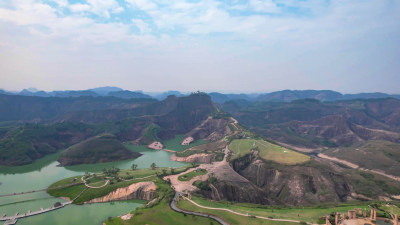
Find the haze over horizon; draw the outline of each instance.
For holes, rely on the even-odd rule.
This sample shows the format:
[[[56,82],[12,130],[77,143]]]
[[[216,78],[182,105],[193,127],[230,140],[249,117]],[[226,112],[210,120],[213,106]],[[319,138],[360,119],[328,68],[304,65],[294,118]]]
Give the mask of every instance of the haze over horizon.
[[[397,93],[400,83],[400,2],[395,0],[337,1],[332,0],[326,1],[309,0],[301,1],[265,0],[236,1],[228,2],[212,0],[183,1],[141,0],[8,0],[0,2],[0,88],[7,90],[20,90],[31,87],[46,91],[59,90],[82,90],[103,86],[116,86],[124,89],[157,92],[176,90],[187,92],[199,90],[208,92],[213,91],[228,93],[246,93],[269,92],[287,89],[300,90],[310,89],[323,90],[327,89],[347,93],[374,92]]]
[[[153,96],[172,91],[177,91],[183,94],[188,94],[199,91],[201,92],[212,93],[214,92],[224,94],[242,94],[255,95],[271,93],[276,92],[289,90],[290,91],[331,91],[338,92],[344,95],[349,94],[354,94],[375,93],[382,93],[392,95],[400,95],[399,92],[370,92],[367,91],[363,92],[342,92],[334,90],[326,89],[285,89],[269,91],[270,90],[261,91],[257,92],[232,90],[230,91],[208,90],[209,91],[203,90],[192,90],[188,91],[176,90],[151,91],[134,89],[126,89],[120,88],[125,91],[139,92]],[[33,87],[25,88],[18,90],[8,90],[0,87],[0,90],[16,94],[21,92],[25,90],[35,93],[35,92],[44,91],[49,93],[55,91],[81,91],[92,90],[98,88],[119,88],[121,87],[109,86],[103,86],[99,87],[92,87],[84,89],[61,89],[47,90],[38,89]]]

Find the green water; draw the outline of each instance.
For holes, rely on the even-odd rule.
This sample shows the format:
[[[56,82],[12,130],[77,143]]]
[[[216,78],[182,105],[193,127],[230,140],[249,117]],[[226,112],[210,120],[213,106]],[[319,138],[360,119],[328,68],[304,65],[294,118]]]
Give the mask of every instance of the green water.
[[[388,223],[384,221],[380,220],[377,220],[376,223],[378,225],[390,225],[393,223]]]
[[[167,150],[168,149],[173,150],[179,152],[192,147],[207,143],[207,141],[203,140],[197,140],[193,142],[192,142],[188,145],[181,145],[181,144],[184,139],[184,135],[183,134],[181,135],[175,135],[175,137],[174,138],[169,140],[163,141],[163,144]]]
[[[47,188],[51,184],[62,179],[74,176],[81,175],[85,172],[101,172],[103,168],[110,168],[113,166],[123,169],[129,169],[133,163],[137,164],[139,168],[150,168],[151,163],[155,162],[158,167],[181,167],[188,164],[171,161],[170,158],[171,153],[163,151],[146,150],[144,147],[129,147],[133,150],[144,154],[136,159],[106,163],[65,167],[57,167],[58,163],[56,160],[60,153],[47,156],[30,165],[15,167],[0,167],[0,195],[5,194],[35,190]],[[64,208],[40,215],[26,218],[19,220],[17,224],[40,224],[42,225],[67,224],[71,225],[75,224],[98,225],[110,216],[116,216],[128,213],[141,205],[145,202],[136,200],[122,202],[93,204],[81,206],[69,205]],[[4,214],[13,215],[17,212],[21,213],[25,213],[29,210],[33,211],[49,207],[58,201],[63,202],[63,200],[52,197],[45,192],[38,192],[25,195],[12,196],[0,198],[0,217]]]

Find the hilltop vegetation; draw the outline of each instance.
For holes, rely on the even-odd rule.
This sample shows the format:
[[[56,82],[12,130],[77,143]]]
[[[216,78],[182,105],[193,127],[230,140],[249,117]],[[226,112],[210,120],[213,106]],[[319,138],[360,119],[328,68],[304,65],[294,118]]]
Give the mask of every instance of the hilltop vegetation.
[[[237,139],[230,142],[229,148],[233,153],[231,160],[239,158],[247,154],[251,154],[252,151],[256,151],[257,153],[262,159],[288,165],[299,164],[306,162],[311,158],[305,155],[288,149],[271,143],[263,140],[249,139]]]
[[[83,140],[94,135],[94,127],[92,126],[79,123],[60,123],[53,125],[47,125],[27,124],[23,126],[14,128],[8,128],[7,131],[0,140],[0,164],[5,165],[19,165],[31,163],[35,160],[49,154],[54,153],[59,150]]]
[[[228,112],[242,124],[257,133],[267,137],[281,142],[299,147],[314,148],[343,146],[347,146],[369,140],[385,140],[393,142],[400,142],[400,104],[400,100],[394,99],[379,99],[353,100],[323,103],[316,100],[307,99],[303,100],[297,100],[289,103],[281,102],[261,102],[233,101],[218,105],[221,109]]]
[[[12,126],[13,122],[6,122],[10,126],[0,129],[0,165],[19,165],[31,163],[35,160],[60,149],[64,149],[89,138],[102,133],[111,133],[120,141],[136,141],[136,144],[146,144],[151,141],[173,139],[176,135],[185,134],[202,123],[215,108],[209,97],[200,93],[196,93],[189,96],[178,98],[174,96],[170,96],[163,101],[136,99],[132,100],[116,99],[108,97],[93,98],[89,97],[82,97],[70,99],[64,98],[47,98],[20,96],[0,96],[0,106],[3,104],[8,110],[3,112],[4,108],[0,108],[0,121],[18,119],[22,121],[37,121],[37,123],[20,126]],[[45,119],[49,123],[42,123]],[[48,109],[45,113],[43,108]]]
[[[81,114],[85,112],[111,110],[115,110],[139,108],[149,104],[157,102],[155,99],[124,99],[112,97],[89,97],[85,96],[74,98],[44,97],[18,96],[12,95],[0,95],[0,121],[33,121],[31,120],[40,121],[58,120],[61,118],[67,118],[69,114]]]
[[[131,151],[124,146],[121,142],[117,140],[115,136],[110,134],[104,134],[97,136],[81,142],[70,147],[65,150],[58,159],[61,166],[75,165],[80,164],[88,164],[106,162],[114,161],[133,158],[139,157],[142,154],[135,152]]]

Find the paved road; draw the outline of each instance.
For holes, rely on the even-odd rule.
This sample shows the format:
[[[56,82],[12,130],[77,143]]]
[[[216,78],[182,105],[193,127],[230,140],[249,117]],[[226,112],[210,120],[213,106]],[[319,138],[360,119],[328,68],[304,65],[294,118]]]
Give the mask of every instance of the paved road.
[[[224,225],[228,225],[230,224],[226,222],[220,218],[215,216],[203,213],[194,212],[183,210],[177,207],[176,203],[178,196],[182,193],[176,192],[175,191],[175,195],[170,205],[173,210],[178,212],[180,213],[184,213],[186,214],[200,216],[214,219],[215,220],[221,224]]]
[[[236,214],[240,216],[244,216],[248,217],[251,215],[247,214],[241,213],[228,209],[224,208],[218,208],[208,207],[200,205],[193,201],[185,197],[185,201],[186,200],[190,202],[198,207],[207,209],[216,210],[226,211],[231,213]],[[300,221],[287,219],[275,219],[266,217],[258,216],[253,216],[256,218],[273,221],[285,222],[300,223],[301,223]],[[310,224],[312,223],[307,223]]]

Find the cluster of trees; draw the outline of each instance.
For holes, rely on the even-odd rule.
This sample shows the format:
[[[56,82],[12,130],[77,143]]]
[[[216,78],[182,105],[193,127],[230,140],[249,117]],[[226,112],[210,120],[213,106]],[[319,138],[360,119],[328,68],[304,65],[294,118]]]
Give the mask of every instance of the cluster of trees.
[[[154,170],[157,168],[157,165],[153,162],[150,166],[151,169]],[[138,165],[137,164],[133,164],[132,163],[131,168],[133,171],[136,170]]]
[[[113,167],[109,169],[103,168],[103,170],[102,170],[105,175],[111,177],[117,178],[118,176],[119,171],[120,173],[120,169],[113,166]]]

